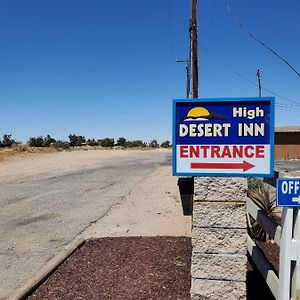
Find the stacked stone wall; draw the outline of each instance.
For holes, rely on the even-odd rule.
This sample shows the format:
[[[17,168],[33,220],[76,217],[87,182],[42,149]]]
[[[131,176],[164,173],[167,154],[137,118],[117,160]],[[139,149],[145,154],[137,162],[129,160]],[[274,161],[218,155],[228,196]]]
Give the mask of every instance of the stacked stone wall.
[[[221,299],[232,300],[242,300],[246,299],[246,277],[247,255],[246,241],[247,237],[246,206],[247,181],[245,178],[223,177],[196,177],[194,184],[194,196],[193,217],[192,240],[193,247],[192,254],[192,275],[191,298],[194,299],[217,300]]]

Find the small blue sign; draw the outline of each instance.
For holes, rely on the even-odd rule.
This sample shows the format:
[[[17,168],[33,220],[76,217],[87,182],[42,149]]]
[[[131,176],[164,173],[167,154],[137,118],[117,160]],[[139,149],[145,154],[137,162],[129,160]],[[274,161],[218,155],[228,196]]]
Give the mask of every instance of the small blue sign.
[[[173,101],[173,175],[178,176],[249,176],[272,177],[274,168],[274,97],[261,98],[242,98],[178,99]]]
[[[290,207],[300,207],[300,178],[280,178],[282,179],[277,179],[277,195],[276,204],[277,206]]]

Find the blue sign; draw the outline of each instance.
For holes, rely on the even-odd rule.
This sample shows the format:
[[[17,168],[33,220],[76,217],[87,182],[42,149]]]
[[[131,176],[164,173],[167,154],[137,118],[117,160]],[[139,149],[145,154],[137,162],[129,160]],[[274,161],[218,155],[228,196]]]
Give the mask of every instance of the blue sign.
[[[213,99],[184,99],[174,100],[173,105],[173,174],[177,176],[259,176],[268,177],[273,176],[274,164],[274,97],[266,98],[235,98]]]
[[[276,204],[277,206],[294,207],[300,207],[300,178],[280,178],[282,179],[277,179],[277,195]]]

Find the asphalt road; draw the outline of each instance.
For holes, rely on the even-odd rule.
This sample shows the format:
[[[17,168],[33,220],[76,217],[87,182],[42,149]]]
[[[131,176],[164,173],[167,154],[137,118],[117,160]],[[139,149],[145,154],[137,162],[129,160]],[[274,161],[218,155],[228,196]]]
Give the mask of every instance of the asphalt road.
[[[114,205],[122,201],[135,187],[139,183],[161,166],[171,165],[171,154],[167,152],[162,153],[150,151],[124,157],[105,159],[98,163],[73,171],[26,177],[22,179],[0,182],[0,235],[1,239],[0,248],[0,299],[4,299],[42,267],[46,262],[92,223],[104,216]]]

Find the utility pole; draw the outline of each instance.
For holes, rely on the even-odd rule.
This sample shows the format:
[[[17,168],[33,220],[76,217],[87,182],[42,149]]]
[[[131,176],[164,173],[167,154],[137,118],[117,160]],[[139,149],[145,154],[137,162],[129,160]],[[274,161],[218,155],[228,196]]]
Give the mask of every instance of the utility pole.
[[[189,98],[190,96],[190,67],[191,60],[176,60],[177,63],[186,63],[186,98]]]
[[[256,76],[257,74],[258,81],[258,85],[259,91],[258,89],[259,93],[259,97],[261,97],[261,81],[260,77],[261,79],[260,74],[260,68],[258,68],[257,72]]]
[[[197,0],[191,0],[191,9],[190,32],[191,49],[192,73],[192,94],[193,98],[198,98],[198,38],[197,17]]]

